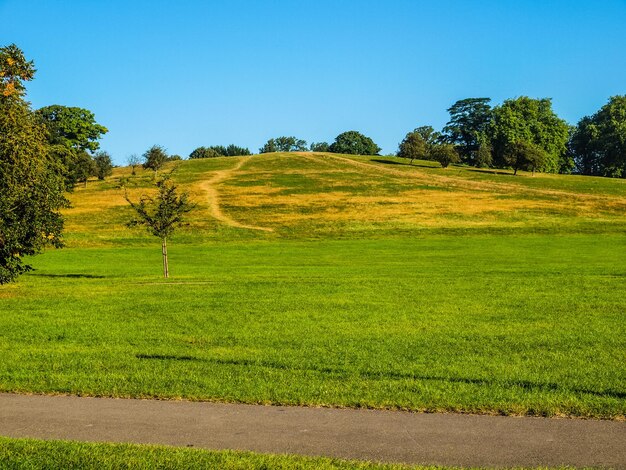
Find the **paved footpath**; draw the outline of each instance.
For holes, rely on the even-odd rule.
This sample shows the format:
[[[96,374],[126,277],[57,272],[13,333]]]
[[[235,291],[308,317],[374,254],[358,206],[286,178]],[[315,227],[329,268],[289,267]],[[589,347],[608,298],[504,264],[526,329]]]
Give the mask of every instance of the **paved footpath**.
[[[223,404],[199,402],[39,396],[0,394],[0,436],[91,441],[148,443],[215,449],[232,449],[271,453],[286,453],[391,462],[461,466],[596,466],[626,469],[626,422],[592,420],[529,418],[451,414],[432,414],[363,410]]]

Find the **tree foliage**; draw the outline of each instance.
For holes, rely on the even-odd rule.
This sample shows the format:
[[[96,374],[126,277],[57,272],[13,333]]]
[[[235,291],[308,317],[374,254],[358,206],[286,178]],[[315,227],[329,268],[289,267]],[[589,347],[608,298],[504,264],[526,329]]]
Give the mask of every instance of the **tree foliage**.
[[[429,154],[429,159],[439,162],[443,168],[447,168],[451,163],[457,163],[461,161],[457,151],[453,144],[445,143],[436,143],[430,147]]]
[[[143,155],[143,167],[154,171],[156,176],[159,170],[163,167],[168,160],[168,156],[166,150],[162,146],[154,145],[146,151]]]
[[[77,182],[86,182],[88,177],[96,175],[97,167],[95,162],[87,162],[92,158],[91,154],[99,149],[99,139],[109,130],[96,122],[94,114],[90,111],[82,108],[57,105],[40,108],[36,113],[48,130],[48,139],[52,156],[60,163],[60,170],[65,180],[67,188],[71,189]]]
[[[269,139],[264,146],[259,149],[259,153],[284,152],[289,152],[304,151],[308,150],[306,141],[292,136],[282,136],[275,138]]]
[[[103,151],[98,151],[93,158],[94,162],[95,176],[100,180],[104,180],[106,177],[111,175],[113,170],[113,165],[111,157],[107,152]]]
[[[493,149],[494,165],[499,166],[507,166],[510,156],[517,153],[519,143],[523,142],[528,146],[533,146],[545,152],[545,158],[541,165],[536,168],[538,171],[559,172],[567,156],[567,145],[569,134],[569,125],[553,112],[550,98],[534,99],[526,97],[521,97],[516,99],[505,100],[502,105],[493,108],[493,116],[489,126],[489,134]]]
[[[337,153],[357,155],[378,155],[381,150],[379,146],[375,144],[373,140],[357,131],[348,131],[338,135],[330,146],[329,151],[333,153]]]
[[[213,148],[209,148],[202,146],[193,150],[189,155],[189,159],[195,159],[214,158],[224,156],[219,153]]]
[[[178,194],[178,189],[168,176],[156,181],[157,194],[154,198],[144,194],[136,204],[126,194],[126,199],[137,215],[128,222],[127,227],[144,226],[153,235],[161,239],[162,243],[163,269],[164,277],[169,277],[169,268],[167,250],[167,238],[172,235],[176,228],[184,224],[184,215],[194,209],[195,205],[189,202],[189,197],[187,193]]]
[[[58,210],[69,205],[63,194],[64,184],[55,162],[51,160],[45,128],[31,110],[29,105],[23,98],[25,88],[23,81],[33,79],[35,70],[32,62],[27,62],[21,50],[14,45],[0,48],[0,284],[15,280],[19,275],[31,269],[22,259],[26,256],[37,254],[46,246],[50,245],[58,247],[62,245],[61,234],[64,220]]]
[[[542,167],[548,157],[547,153],[543,149],[536,145],[526,141],[518,141],[507,147],[507,151],[504,155],[505,162],[514,169],[514,174],[517,174],[518,169],[531,170],[534,174],[537,169]]]
[[[588,116],[581,119],[573,132],[570,145],[577,168],[583,174],[626,178],[626,95],[611,97],[608,103],[592,116]]]
[[[436,132],[431,126],[421,126],[408,133],[400,144],[397,154],[398,157],[410,159],[411,165],[414,159],[421,159],[428,160],[432,158],[430,154],[432,146],[435,145],[440,138],[440,133]]]
[[[202,146],[197,148],[189,154],[189,159],[207,158],[211,158],[227,156],[246,156],[251,155],[250,149],[232,144],[226,146],[217,145],[206,147]]]
[[[320,142],[316,143],[314,142],[310,144],[310,150],[313,152],[329,152],[329,144],[326,142]]]
[[[443,129],[447,141],[455,145],[462,161],[469,164],[477,165],[478,155],[481,144],[485,139],[492,116],[490,102],[491,98],[466,98],[456,102],[447,110],[450,115],[450,120]]]

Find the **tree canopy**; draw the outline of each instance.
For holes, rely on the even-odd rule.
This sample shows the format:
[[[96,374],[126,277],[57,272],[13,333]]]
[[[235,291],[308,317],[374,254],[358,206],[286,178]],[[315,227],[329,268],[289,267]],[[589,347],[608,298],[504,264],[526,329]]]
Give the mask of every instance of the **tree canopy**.
[[[63,218],[58,210],[69,205],[63,194],[65,185],[55,163],[51,160],[45,127],[35,115],[23,97],[25,90],[24,81],[32,79],[35,71],[33,63],[26,61],[22,51],[14,45],[0,48],[0,284],[15,280],[19,275],[31,269],[23,260],[25,256],[37,254],[46,246],[62,246],[61,234],[63,227]]]
[[[162,243],[163,271],[165,278],[169,277],[169,270],[167,250],[167,238],[172,235],[176,228],[184,224],[184,215],[194,209],[195,205],[190,203],[188,193],[178,194],[177,187],[168,176],[155,181],[158,192],[155,197],[143,195],[136,204],[126,196],[127,201],[135,211],[135,216],[128,223],[128,227],[143,226],[153,235],[161,239]]]
[[[304,151],[308,150],[306,141],[292,136],[282,136],[275,138],[269,139],[264,146],[259,149],[259,153],[284,152],[289,152]]]
[[[558,172],[566,163],[569,128],[568,124],[554,113],[550,98],[534,99],[527,97],[520,97],[515,99],[505,100],[501,105],[494,108],[492,119],[489,126],[489,133],[493,149],[494,165],[499,166],[507,166],[508,158],[507,156],[517,152],[516,148],[522,141],[529,146],[533,146],[545,152],[545,159],[536,170],[548,172]]]
[[[456,102],[447,110],[450,115],[450,119],[443,129],[443,131],[449,143],[455,144],[462,161],[469,164],[475,165],[477,162],[479,149],[482,142],[484,142],[492,116],[490,102],[491,98],[466,98]]]
[[[626,95],[611,97],[608,103],[592,116],[586,116],[580,120],[573,133],[570,146],[573,153],[577,168],[583,174],[626,178]]]
[[[375,144],[373,140],[357,131],[348,131],[338,135],[330,146],[329,151],[333,153],[337,153],[359,155],[377,155],[381,150],[379,146]]]
[[[166,150],[162,146],[154,145],[146,151],[143,155],[143,161],[144,159],[143,167],[154,171],[156,176],[158,170],[162,168],[168,160],[168,156]]]

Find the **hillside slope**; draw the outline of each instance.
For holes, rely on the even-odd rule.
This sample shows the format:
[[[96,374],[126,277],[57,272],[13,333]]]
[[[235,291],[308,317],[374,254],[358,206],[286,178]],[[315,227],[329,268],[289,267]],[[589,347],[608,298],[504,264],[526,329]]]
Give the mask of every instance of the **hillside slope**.
[[[591,177],[538,174],[534,177],[524,173],[514,177],[511,172],[486,170],[463,167],[438,168],[431,162],[416,161],[412,166],[407,161],[391,157],[363,157],[310,153],[291,153],[186,161],[179,163],[173,177],[183,190],[190,192],[199,209],[192,216],[187,235],[204,239],[252,239],[401,236],[435,233],[589,233],[620,232],[626,228],[626,181]],[[84,243],[114,242],[118,238],[130,239],[140,235],[124,229],[123,222],[131,215],[120,185],[123,181],[132,198],[150,190],[151,172],[139,171],[138,176],[130,176],[128,168],[119,168],[107,182],[90,182],[87,188],[78,188],[72,196],[73,209],[67,211],[67,232],[71,241],[82,239]]]

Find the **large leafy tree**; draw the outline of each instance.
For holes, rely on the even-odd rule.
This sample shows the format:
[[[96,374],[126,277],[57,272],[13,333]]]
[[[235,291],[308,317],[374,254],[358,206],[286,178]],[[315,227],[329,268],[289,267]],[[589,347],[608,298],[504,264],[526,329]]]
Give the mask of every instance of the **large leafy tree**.
[[[608,103],[592,116],[588,116],[581,119],[573,132],[570,145],[579,172],[588,175],[596,175],[626,178],[626,95],[611,97]]]
[[[447,110],[450,115],[450,119],[443,130],[448,142],[455,144],[463,162],[475,165],[479,164],[479,158],[478,154],[485,135],[488,129],[492,114],[491,113],[490,98],[467,98],[456,102]]]
[[[551,99],[534,99],[527,97],[520,97],[516,99],[505,100],[502,105],[495,107],[489,127],[490,140],[493,150],[494,162],[495,166],[509,166],[507,156],[514,152],[516,147],[522,142],[526,145],[542,150],[545,154],[545,158],[542,164],[535,169],[539,171],[552,172],[558,172],[566,166],[567,156],[567,146],[569,135],[569,127],[567,123],[556,115],[552,109]]]
[[[91,111],[77,107],[68,107],[60,105],[52,105],[40,109],[35,112],[45,125],[48,131],[48,138],[52,155],[60,164],[68,189],[78,182],[86,182],[85,176],[89,167],[95,168],[94,164],[87,162],[99,148],[99,139],[108,132],[107,128],[97,123],[94,115]],[[94,175],[89,173],[87,178]]]
[[[421,126],[408,133],[399,145],[397,156],[409,159],[412,165],[414,159],[431,159],[431,148],[441,139],[441,134],[437,132],[430,126]]]
[[[18,276],[33,268],[24,262],[24,257],[39,253],[45,246],[52,245],[58,247],[62,245],[61,234],[63,226],[63,220],[59,210],[68,204],[63,194],[64,184],[55,162],[51,160],[46,128],[34,114],[24,98],[25,89],[24,82],[34,78],[35,69],[32,61],[27,61],[22,51],[15,45],[0,48],[0,284],[15,280]]]
[[[184,216],[195,207],[190,201],[187,193],[178,194],[178,189],[168,176],[157,180],[156,185],[158,192],[156,196],[152,197],[144,195],[136,204],[126,195],[126,199],[135,211],[136,216],[129,221],[128,227],[143,226],[153,235],[161,239],[162,245],[163,273],[165,278],[169,278],[169,268],[167,246],[167,238],[172,235],[176,228],[184,224]]]
[[[379,146],[375,144],[373,140],[357,131],[347,131],[337,136],[329,148],[329,152],[336,153],[358,155],[378,155],[381,150]]]
[[[307,143],[305,140],[299,139],[293,136],[282,136],[275,138],[269,139],[264,146],[259,149],[259,153],[284,152],[291,152],[304,151],[308,150]]]

